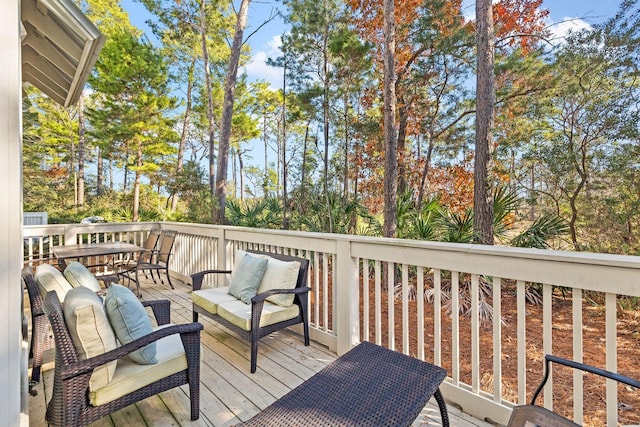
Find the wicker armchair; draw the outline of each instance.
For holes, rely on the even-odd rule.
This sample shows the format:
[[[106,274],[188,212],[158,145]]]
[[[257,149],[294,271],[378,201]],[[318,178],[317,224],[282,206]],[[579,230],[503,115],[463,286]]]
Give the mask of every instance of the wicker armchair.
[[[44,310],[47,315],[52,328],[56,344],[56,360],[53,392],[47,408],[46,418],[50,426],[80,426],[88,424],[113,412],[156,394],[184,384],[189,384],[191,408],[191,420],[199,419],[200,336],[201,324],[197,323],[170,325],[160,328],[149,334],[113,350],[85,360],[80,360],[65,322],[61,304],[55,292],[49,292],[44,301]],[[179,333],[186,358],[187,368],[150,383],[98,406],[92,406],[89,397],[89,381],[94,369],[109,362],[122,358],[132,352],[158,340]],[[159,325],[167,325],[170,320],[170,302],[166,300],[159,301],[146,301],[141,304],[151,307]]]
[[[43,357],[43,353],[47,350],[54,347],[54,339],[50,332],[50,325],[43,309],[43,299],[37,284],[34,279],[32,268],[28,266],[23,268],[22,273],[22,280],[27,289],[30,305],[32,331],[30,342],[29,357],[32,361],[32,370],[31,377],[29,381],[29,393],[35,396],[38,392],[33,388],[39,383]]]

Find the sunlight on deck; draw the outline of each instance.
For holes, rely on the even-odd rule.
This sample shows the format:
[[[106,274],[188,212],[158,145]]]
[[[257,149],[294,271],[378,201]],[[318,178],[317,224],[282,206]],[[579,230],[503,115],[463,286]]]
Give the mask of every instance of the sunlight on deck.
[[[257,372],[252,375],[249,370],[250,349],[248,343],[233,333],[201,315],[200,320],[204,327],[201,337],[202,346],[200,419],[194,422],[189,419],[188,387],[184,386],[160,394],[125,408],[92,424],[98,426],[230,426],[250,418],[333,361],[337,356],[326,347],[313,342],[308,347],[304,346],[299,336],[293,332],[278,332],[260,341]],[[149,280],[142,284],[143,300],[171,299],[172,323],[186,323],[191,321],[190,287],[176,280],[174,291],[163,285],[156,285]],[[41,383],[36,388],[38,394],[29,398],[30,426],[45,426],[45,400],[50,398],[53,379],[54,355],[52,349],[45,353]],[[430,401],[413,426],[441,425],[437,405]],[[489,426],[491,425],[466,415],[453,407],[449,407],[451,426]]]

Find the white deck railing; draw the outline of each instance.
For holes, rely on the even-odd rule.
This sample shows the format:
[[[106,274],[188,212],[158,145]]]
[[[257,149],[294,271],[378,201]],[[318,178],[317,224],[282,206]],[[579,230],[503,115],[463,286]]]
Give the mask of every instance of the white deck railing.
[[[27,257],[52,256],[50,247],[60,244],[110,240],[141,242],[151,227],[171,228],[179,231],[170,268],[176,274],[186,276],[207,268],[230,268],[235,247],[287,252],[308,258],[311,263],[309,282],[312,289],[310,305],[312,338],[342,354],[360,340],[369,340],[445,367],[450,375],[441,389],[446,399],[475,417],[503,424],[507,422],[512,404],[526,404],[542,376],[542,356],[547,353],[589,363],[589,355],[606,352],[606,369],[617,372],[618,360],[638,360],[635,350],[618,347],[617,330],[626,327],[618,317],[621,298],[628,302],[640,296],[640,257],[496,247],[325,234],[176,223],[25,226],[25,249]],[[579,424],[583,418],[583,382],[581,374],[574,373],[572,387],[573,413],[568,414]],[[615,383],[608,381],[606,387],[606,419],[608,425],[617,425],[618,396]],[[552,378],[544,390],[544,405],[552,409],[556,389]],[[530,305],[526,300],[530,287],[540,290],[540,305]],[[562,342],[569,353],[559,354],[554,342]],[[481,314],[491,312],[493,317],[483,322]],[[426,293],[430,298],[414,298]],[[505,375],[507,370],[518,374]]]

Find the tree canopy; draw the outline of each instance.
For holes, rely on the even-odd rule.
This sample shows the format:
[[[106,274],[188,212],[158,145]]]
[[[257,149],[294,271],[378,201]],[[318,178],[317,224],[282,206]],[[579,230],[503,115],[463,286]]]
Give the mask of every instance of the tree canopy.
[[[133,26],[121,6],[90,0],[81,5],[108,37],[79,106],[63,109],[32,88],[26,88],[24,104],[24,210],[47,210],[52,221],[72,221],[97,213],[111,220],[165,219],[332,232],[634,254],[640,252],[639,85],[640,45],[637,0],[624,0],[614,17],[554,42],[547,27],[548,12],[541,0],[478,1],[477,20],[465,17],[461,1],[339,0],[285,0],[263,19],[251,14],[254,3],[224,0],[142,1],[149,13],[150,35]],[[285,24],[279,54],[265,61],[281,76],[282,86],[276,87],[243,72],[251,57],[250,41],[276,18]]]

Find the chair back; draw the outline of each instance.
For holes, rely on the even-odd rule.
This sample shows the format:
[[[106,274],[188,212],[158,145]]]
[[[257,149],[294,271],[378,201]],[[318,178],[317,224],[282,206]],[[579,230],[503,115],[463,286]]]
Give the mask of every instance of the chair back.
[[[163,230],[162,233],[162,237],[160,241],[160,246],[158,250],[157,258],[157,262],[161,262],[168,265],[169,260],[174,243],[176,238],[177,232],[174,230]]]
[[[66,365],[77,363],[79,360],[78,354],[76,350],[67,327],[64,317],[62,306],[55,291],[49,291],[44,299],[44,310],[50,322],[56,345],[56,356],[55,375],[59,375],[59,371]]]
[[[161,230],[157,228],[154,228],[149,231],[146,240],[143,246],[145,249],[150,250],[150,251],[155,249],[161,234]]]
[[[43,298],[40,292],[40,290],[34,278],[32,268],[29,266],[25,266],[22,270],[22,279],[27,289],[30,303],[30,309],[33,316],[44,315],[43,306]]]

